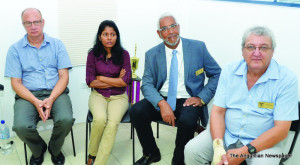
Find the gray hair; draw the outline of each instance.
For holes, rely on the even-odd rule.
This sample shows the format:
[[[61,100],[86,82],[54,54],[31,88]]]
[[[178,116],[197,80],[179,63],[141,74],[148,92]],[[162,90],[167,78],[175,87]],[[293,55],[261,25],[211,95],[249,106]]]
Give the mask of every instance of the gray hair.
[[[178,23],[176,19],[172,14],[168,13],[165,13],[161,15],[158,20],[157,29],[160,29],[160,23],[161,19],[165,18],[166,17],[172,17],[174,19],[176,23]]]
[[[252,34],[260,36],[270,37],[272,45],[272,49],[275,50],[276,44],[275,37],[273,33],[269,28],[261,26],[257,26],[250,28],[247,30],[245,32],[242,38],[242,45],[241,43],[242,49],[245,45],[245,43],[249,36]]]
[[[29,10],[34,10],[38,11],[41,16],[41,20],[42,19],[42,15],[39,9],[35,8],[27,8],[23,10],[21,14],[21,18],[23,23],[23,18],[22,18],[25,12]]]

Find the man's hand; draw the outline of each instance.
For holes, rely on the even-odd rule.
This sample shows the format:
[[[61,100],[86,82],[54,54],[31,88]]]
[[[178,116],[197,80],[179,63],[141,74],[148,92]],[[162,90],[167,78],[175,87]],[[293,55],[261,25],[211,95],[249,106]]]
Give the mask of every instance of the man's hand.
[[[43,105],[45,109],[45,117],[47,121],[48,117],[50,117],[50,114],[52,107],[54,101],[53,98],[50,97],[43,100],[44,105]]]
[[[248,151],[246,146],[243,147],[236,149],[232,149],[228,150],[225,158],[223,159],[227,158],[226,159],[230,165],[234,165],[237,164],[237,165],[243,162],[246,158],[245,156],[243,157],[240,156],[245,154],[249,155]]]
[[[120,73],[119,78],[121,78],[125,75],[126,71],[125,69],[121,69]]]
[[[43,109],[44,107],[44,102],[42,100],[36,99],[38,100],[34,101],[34,107],[35,105],[37,112],[38,110],[39,115],[43,122],[46,122],[47,119]]]
[[[213,158],[212,165],[219,165],[228,164],[228,161],[227,160],[223,160],[223,157],[227,158],[226,157],[226,151],[224,149],[223,140],[221,139],[215,139],[213,142],[213,147],[214,153]]]
[[[246,156],[245,154],[250,154],[247,152],[245,152],[245,148],[241,147],[243,148],[233,149],[231,149],[227,151],[226,155],[222,155],[222,159],[221,160],[217,165],[222,165],[228,163],[226,164],[233,165],[238,165],[242,163],[246,158]],[[245,155],[245,156],[241,157],[241,155]]]
[[[174,115],[173,111],[170,106],[167,102],[166,100],[161,100],[158,104],[158,105],[160,109],[161,114],[163,121],[173,126],[174,127],[175,127],[175,123],[176,117]]]
[[[184,104],[183,103],[184,108],[186,106],[192,106],[196,107],[197,106],[202,107],[202,103],[200,98],[198,97],[191,97],[187,99],[186,100]]]

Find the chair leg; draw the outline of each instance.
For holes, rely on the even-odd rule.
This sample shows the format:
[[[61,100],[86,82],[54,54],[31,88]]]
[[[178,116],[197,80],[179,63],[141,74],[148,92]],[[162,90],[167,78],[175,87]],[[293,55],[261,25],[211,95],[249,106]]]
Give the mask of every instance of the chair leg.
[[[87,164],[87,146],[88,144],[87,145],[88,141],[88,135],[89,129],[88,131],[89,126],[88,128],[88,122],[86,122],[86,138],[85,151],[85,164]]]
[[[132,133],[132,143],[133,145],[132,144],[133,148],[133,165],[135,162],[135,140],[134,131],[134,127],[132,124],[132,131],[131,129]]]
[[[131,122],[131,137],[129,138],[133,139],[133,124]]]
[[[91,130],[91,123],[87,124],[89,125],[89,138],[90,140]]]
[[[73,131],[71,127],[71,136],[72,140],[73,152],[75,158],[76,156],[76,154],[74,140]]]
[[[25,159],[26,165],[28,165],[27,154],[26,143],[24,143],[24,147]]]
[[[157,138],[159,138],[159,123],[157,121]]]

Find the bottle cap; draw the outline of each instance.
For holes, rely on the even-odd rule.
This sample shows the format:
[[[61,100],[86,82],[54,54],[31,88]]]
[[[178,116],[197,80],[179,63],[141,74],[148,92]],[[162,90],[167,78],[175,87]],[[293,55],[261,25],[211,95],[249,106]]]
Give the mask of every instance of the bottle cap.
[[[5,120],[1,120],[1,124],[5,124]]]

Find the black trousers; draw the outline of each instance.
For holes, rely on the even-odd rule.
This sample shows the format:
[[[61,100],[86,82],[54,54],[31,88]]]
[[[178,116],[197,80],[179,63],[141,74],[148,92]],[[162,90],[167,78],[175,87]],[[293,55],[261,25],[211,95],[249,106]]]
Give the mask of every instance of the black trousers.
[[[131,121],[134,125],[140,142],[143,149],[143,154],[146,155],[159,152],[159,150],[156,144],[151,126],[152,121],[162,120],[160,112],[156,110],[153,106],[146,98],[134,104],[130,112]],[[175,144],[175,148],[173,156],[173,161],[175,165],[184,165],[184,148],[187,142],[194,137],[194,132],[197,126],[197,122],[200,115],[201,107],[195,107],[191,106],[183,107],[183,103],[184,103],[186,99],[177,99],[176,106],[176,110],[173,112],[176,118],[177,132]]]

